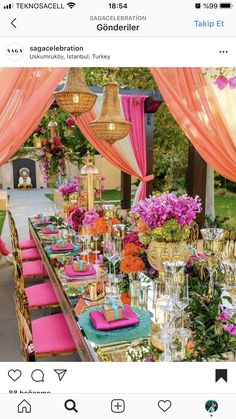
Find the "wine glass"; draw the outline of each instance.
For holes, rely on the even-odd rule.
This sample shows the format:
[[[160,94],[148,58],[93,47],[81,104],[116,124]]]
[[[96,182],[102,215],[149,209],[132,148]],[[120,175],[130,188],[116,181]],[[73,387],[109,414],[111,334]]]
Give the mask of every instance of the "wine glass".
[[[227,234],[227,232],[223,229],[213,228],[200,229],[203,239],[203,249],[207,257],[206,262],[206,266],[209,273],[209,288],[208,293],[212,296],[214,292],[214,275],[219,261],[219,257],[223,250],[225,242],[224,240]]]
[[[111,241],[106,241],[104,244],[103,250],[103,254],[104,256],[108,261],[109,266],[108,271],[108,277],[110,281],[112,277],[111,268],[111,260],[113,256],[113,247],[114,249],[113,242]]]
[[[156,283],[156,307],[159,309],[163,316],[163,321],[161,329],[158,334],[158,338],[163,344],[164,350],[160,358],[163,362],[171,362],[173,359],[173,352],[171,346],[174,338],[175,328],[173,311],[174,313],[175,292],[175,288],[168,281],[168,277],[164,277],[163,280]]]
[[[215,282],[214,275],[218,265],[219,260],[217,256],[213,254],[209,254],[206,260],[206,267],[208,271],[209,275],[209,286],[208,293],[211,297],[212,296],[214,292],[214,288]]]
[[[117,238],[113,242],[113,255],[111,259],[111,262],[113,266],[113,277],[112,281],[114,286],[114,292],[117,297],[119,293],[118,283],[120,282],[120,280],[116,275],[116,267],[117,263],[121,261],[123,258],[122,250],[123,250],[122,240]]]
[[[173,311],[174,307],[175,295],[173,292],[173,290],[172,286],[168,283],[168,279],[167,278],[163,278],[163,280],[156,283],[156,305],[162,313],[163,314],[162,337],[163,338],[168,338],[170,329],[169,314]]]
[[[191,332],[188,328],[187,330],[184,326],[185,318],[184,312],[185,310],[189,305],[189,293],[188,276],[189,275],[185,274],[182,282],[177,285],[176,299],[175,303],[177,308],[180,310],[181,314],[181,326],[177,331],[178,336],[181,338],[181,359],[185,359],[185,351],[186,339],[189,339],[191,336]]]
[[[95,250],[92,252],[97,256],[100,252],[98,249],[98,244],[99,236],[100,235],[96,234],[94,236],[93,234],[93,239],[95,243]]]
[[[184,270],[186,263],[185,261],[178,260],[176,261],[169,261],[163,262],[164,269],[167,277],[169,278],[168,280],[170,283],[170,280],[173,284],[179,282],[184,272]]]

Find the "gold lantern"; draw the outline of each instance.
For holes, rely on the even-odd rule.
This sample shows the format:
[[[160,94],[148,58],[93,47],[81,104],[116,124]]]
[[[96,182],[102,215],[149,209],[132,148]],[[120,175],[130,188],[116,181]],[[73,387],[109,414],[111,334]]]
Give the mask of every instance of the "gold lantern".
[[[34,135],[34,140],[33,138],[34,144],[34,148],[39,149],[43,148],[42,147],[42,137],[37,135]]]
[[[51,120],[48,125],[47,127],[49,132],[50,139],[54,139],[52,138],[57,137],[59,136],[59,127],[56,121],[55,120],[55,115],[52,115]]]
[[[119,88],[116,82],[112,81],[105,84],[104,89],[104,95],[103,102],[100,114],[94,122],[90,123],[91,129],[98,139],[107,141],[108,143],[112,144],[119,140],[123,139],[128,134],[132,124],[126,121],[123,116],[121,110],[119,99]]]
[[[92,109],[96,101],[97,95],[91,92],[88,87],[86,83],[84,69],[82,68],[70,68],[67,77],[66,83],[63,89],[55,94],[56,101],[61,109],[77,118],[81,114],[87,112]]]
[[[96,188],[99,192],[99,196],[100,204],[102,199],[101,192],[101,188],[102,176],[98,174],[98,169],[95,167],[94,162],[93,156],[91,156],[89,152],[88,152],[84,159],[84,161],[85,165],[82,167],[80,176],[81,192],[84,195],[85,199],[85,206],[86,206],[88,210],[94,208],[95,204],[94,196],[95,194]]]

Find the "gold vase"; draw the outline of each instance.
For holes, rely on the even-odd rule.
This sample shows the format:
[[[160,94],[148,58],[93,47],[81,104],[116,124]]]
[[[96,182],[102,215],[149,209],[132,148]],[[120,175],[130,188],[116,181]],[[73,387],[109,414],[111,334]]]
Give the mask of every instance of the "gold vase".
[[[182,261],[187,262],[191,254],[189,250],[188,246],[186,242],[159,242],[154,240],[148,245],[147,256],[148,260],[151,266],[156,269],[160,272],[164,271],[164,267],[163,262],[170,261],[178,261],[178,260]]]

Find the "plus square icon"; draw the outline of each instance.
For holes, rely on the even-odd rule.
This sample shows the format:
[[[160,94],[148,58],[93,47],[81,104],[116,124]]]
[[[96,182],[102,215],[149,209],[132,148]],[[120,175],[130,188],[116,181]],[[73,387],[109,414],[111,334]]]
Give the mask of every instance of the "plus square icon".
[[[114,399],[113,401],[112,399],[111,406],[111,411],[114,413],[123,413],[125,410],[125,401],[121,399]]]

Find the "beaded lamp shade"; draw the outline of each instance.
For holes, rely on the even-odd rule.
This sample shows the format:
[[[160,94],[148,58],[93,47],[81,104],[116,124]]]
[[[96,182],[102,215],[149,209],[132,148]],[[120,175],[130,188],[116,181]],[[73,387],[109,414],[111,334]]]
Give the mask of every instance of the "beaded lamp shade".
[[[121,110],[119,99],[119,88],[117,82],[108,82],[104,87],[104,96],[101,111],[97,119],[90,124],[92,132],[95,134],[98,139],[107,141],[108,143],[113,144],[117,141],[123,139],[128,134],[132,124],[126,121],[123,116]]]
[[[82,68],[70,68],[67,76],[67,80],[65,85],[62,91],[55,93],[55,99],[61,109],[77,118],[81,114],[87,112],[92,109],[97,99],[97,95],[91,92],[88,87],[86,83],[84,69]]]

